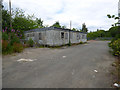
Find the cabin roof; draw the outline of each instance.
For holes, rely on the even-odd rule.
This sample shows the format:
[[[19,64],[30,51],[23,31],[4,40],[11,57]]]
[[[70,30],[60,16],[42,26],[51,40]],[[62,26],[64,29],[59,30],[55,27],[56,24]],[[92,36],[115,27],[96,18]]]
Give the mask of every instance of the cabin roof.
[[[65,29],[56,27],[44,27],[46,28],[42,28],[32,29],[27,31],[23,31],[26,33],[31,32],[35,32],[47,30],[58,30],[69,31],[74,32],[78,32],[86,34],[88,33],[78,31],[74,31],[69,29]]]

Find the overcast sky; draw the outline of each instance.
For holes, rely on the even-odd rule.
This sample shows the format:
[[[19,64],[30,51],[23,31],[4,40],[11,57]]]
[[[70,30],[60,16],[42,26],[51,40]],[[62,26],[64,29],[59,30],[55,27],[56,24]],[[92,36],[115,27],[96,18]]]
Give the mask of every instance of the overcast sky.
[[[64,25],[68,27],[69,28],[70,19],[72,22],[72,27],[80,29],[82,25],[82,23],[86,23],[87,27],[88,27],[89,31],[94,31],[101,28],[102,29],[108,30],[110,27],[115,21],[115,20],[107,18],[107,14],[113,14],[117,15],[118,11],[118,1],[120,0],[11,0],[12,2],[12,8],[19,8],[23,9],[26,13],[27,14],[33,14],[37,17],[42,19],[44,21],[44,25],[49,25],[49,26],[53,24],[57,21],[59,21],[61,25]],[[3,3],[7,8],[9,0],[4,0]]]

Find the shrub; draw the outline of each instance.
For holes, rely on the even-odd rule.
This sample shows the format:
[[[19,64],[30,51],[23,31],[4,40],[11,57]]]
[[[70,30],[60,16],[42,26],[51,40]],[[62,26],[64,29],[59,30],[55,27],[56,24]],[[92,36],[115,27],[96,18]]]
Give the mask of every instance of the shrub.
[[[30,47],[33,47],[34,41],[33,42],[32,38],[30,38],[27,43]]]
[[[8,40],[8,34],[5,32],[3,32],[2,35],[2,39],[4,40]]]
[[[68,45],[71,46],[72,45],[71,42],[70,40]]]
[[[23,51],[23,45],[19,43],[14,42],[16,43],[13,44],[13,48],[14,52],[18,52],[19,53]]]
[[[29,47],[28,44],[23,44],[23,48],[25,48]]]
[[[11,38],[10,43],[12,46],[16,41],[16,43],[20,43],[20,39],[14,34],[10,34],[10,38],[11,36],[10,40]]]
[[[7,29],[5,29],[4,31],[3,29],[3,33],[2,31],[0,34],[2,33],[2,50],[3,54],[10,54],[14,52],[20,52],[23,50],[23,46],[24,45],[20,44],[20,37],[21,39],[23,35],[19,33],[21,32],[17,30],[16,32],[14,29],[11,29],[11,32],[6,32]]]
[[[5,54],[9,54],[13,52],[13,48],[9,43],[7,40],[2,40],[2,53]]]
[[[10,45],[10,42],[7,47],[7,49],[6,54],[10,54],[14,52],[13,47],[14,46]]]
[[[82,40],[80,43],[81,44],[83,44]]]
[[[116,40],[120,38],[120,34],[118,34],[115,36],[115,40]]]
[[[6,50],[7,51],[8,42],[6,40],[2,40],[2,51],[4,54]]]
[[[113,54],[116,56],[120,56],[120,39],[113,41],[108,45],[113,49]]]

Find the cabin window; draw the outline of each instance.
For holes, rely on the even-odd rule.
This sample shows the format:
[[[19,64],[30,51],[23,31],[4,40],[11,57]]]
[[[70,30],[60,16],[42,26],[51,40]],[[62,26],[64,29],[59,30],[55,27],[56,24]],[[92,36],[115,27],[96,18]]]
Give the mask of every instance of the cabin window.
[[[86,38],[85,35],[82,35],[82,39],[85,39]]]
[[[42,37],[40,32],[39,35],[39,40],[42,40]]]
[[[65,38],[64,37],[64,32],[61,32],[61,39]]]
[[[27,34],[27,37],[29,37],[29,34]]]
[[[79,39],[81,39],[81,35],[79,33]]]
[[[65,33],[65,39],[68,39],[68,33]]]

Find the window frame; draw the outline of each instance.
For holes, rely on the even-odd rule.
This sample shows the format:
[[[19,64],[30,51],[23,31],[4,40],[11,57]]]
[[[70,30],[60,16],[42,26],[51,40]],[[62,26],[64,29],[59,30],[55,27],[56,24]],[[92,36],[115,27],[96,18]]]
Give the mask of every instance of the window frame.
[[[82,38],[83,39],[85,39],[85,35],[83,33]]]
[[[65,33],[63,32],[61,32],[61,39],[64,39],[65,37]]]
[[[39,40],[42,40],[42,33],[39,33]]]
[[[29,37],[29,33],[25,36]]]

